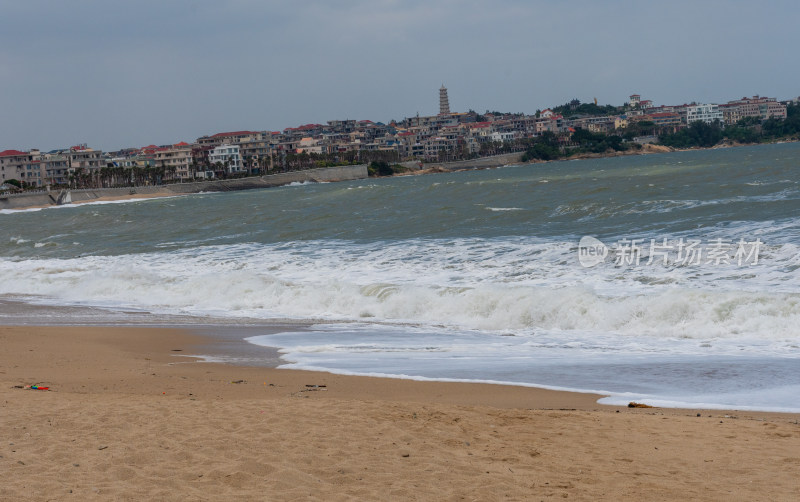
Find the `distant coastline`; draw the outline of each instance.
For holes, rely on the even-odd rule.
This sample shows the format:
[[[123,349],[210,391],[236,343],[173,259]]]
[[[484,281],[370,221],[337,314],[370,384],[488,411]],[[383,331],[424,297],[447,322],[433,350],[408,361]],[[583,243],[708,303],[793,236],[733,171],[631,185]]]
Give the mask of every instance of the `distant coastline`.
[[[107,201],[132,200],[186,195],[203,192],[219,192],[270,188],[304,182],[327,182],[348,181],[368,178],[367,164],[310,169],[270,175],[233,179],[143,186],[69,190],[72,197],[70,204]],[[446,162],[424,162],[412,161],[397,164],[408,169],[392,176],[412,176],[495,168],[510,165],[527,165],[566,161],[693,151],[799,142],[793,138],[767,143],[723,143],[708,147],[675,148],[656,144],[645,144],[639,150],[611,151],[599,153],[579,153],[568,157],[549,160],[536,159],[527,161],[522,160],[524,152],[509,153],[467,160]],[[21,210],[56,206],[58,191],[40,191],[6,195],[0,195],[0,209]]]
[[[796,139],[783,139],[783,140],[765,143],[723,143],[708,147],[675,148],[657,144],[644,144],[640,150],[610,151],[599,153],[589,153],[583,152],[567,157],[549,160],[534,159],[527,161],[520,160],[524,152],[513,153],[481,158],[465,161],[441,162],[432,162],[424,163],[421,169],[401,173],[394,176],[402,176],[428,174],[443,172],[456,172],[464,170],[493,168],[508,165],[524,165],[548,163],[552,162],[567,161],[656,154],[733,148],[740,147],[800,142]],[[408,167],[409,162],[399,164]]]
[[[103,201],[163,197],[206,192],[221,192],[276,187],[293,183],[312,182],[328,182],[354,180],[367,178],[367,165],[356,165],[321,168],[287,172],[264,176],[223,180],[129,187],[43,191],[14,194],[0,196],[0,209],[27,209],[60,205],[59,200],[63,194],[69,194],[69,204]]]

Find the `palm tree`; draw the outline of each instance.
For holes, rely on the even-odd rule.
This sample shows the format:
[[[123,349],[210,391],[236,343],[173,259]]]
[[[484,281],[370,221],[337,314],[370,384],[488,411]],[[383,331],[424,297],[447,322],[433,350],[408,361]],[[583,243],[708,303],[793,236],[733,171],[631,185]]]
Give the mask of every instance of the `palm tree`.
[[[119,185],[124,185],[127,180],[126,179],[126,170],[124,167],[120,166],[115,168],[116,184]]]
[[[171,164],[165,167],[165,174],[168,174],[167,178],[170,182],[174,182],[177,170],[177,165],[173,164]]]
[[[98,173],[101,187],[106,188],[111,185],[111,175],[112,177],[111,169],[107,167],[100,168]]]

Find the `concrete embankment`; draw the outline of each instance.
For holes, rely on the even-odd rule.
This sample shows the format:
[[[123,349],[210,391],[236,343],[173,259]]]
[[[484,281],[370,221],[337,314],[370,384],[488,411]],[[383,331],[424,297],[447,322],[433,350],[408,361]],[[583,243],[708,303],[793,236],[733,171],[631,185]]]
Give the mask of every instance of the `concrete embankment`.
[[[461,161],[445,162],[425,162],[422,167],[424,169],[438,169],[444,171],[454,171],[470,169],[480,169],[496,167],[507,165],[520,164],[523,153],[518,151],[517,153],[512,153],[493,156]],[[411,168],[419,168],[419,162],[415,161],[401,163],[401,165]]]
[[[207,181],[150,186],[70,190],[68,195],[72,202],[86,202],[103,198],[125,197],[132,195],[165,195],[244,190],[275,187],[297,182],[330,182],[363,179],[368,177],[367,165],[342,166],[295,171],[270,175],[229,180]],[[0,195],[0,209],[18,209],[56,205],[61,194],[62,200],[65,195],[56,190],[48,192],[46,191],[6,195]]]

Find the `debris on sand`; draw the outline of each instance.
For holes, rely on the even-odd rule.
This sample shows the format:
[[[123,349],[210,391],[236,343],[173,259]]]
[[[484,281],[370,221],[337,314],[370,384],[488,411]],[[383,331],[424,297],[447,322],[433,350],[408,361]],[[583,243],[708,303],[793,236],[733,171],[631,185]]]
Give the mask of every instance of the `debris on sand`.
[[[43,386],[36,384],[32,384],[34,385],[16,385],[12,387],[18,389],[31,390],[35,390],[48,391],[51,389],[47,386]]]

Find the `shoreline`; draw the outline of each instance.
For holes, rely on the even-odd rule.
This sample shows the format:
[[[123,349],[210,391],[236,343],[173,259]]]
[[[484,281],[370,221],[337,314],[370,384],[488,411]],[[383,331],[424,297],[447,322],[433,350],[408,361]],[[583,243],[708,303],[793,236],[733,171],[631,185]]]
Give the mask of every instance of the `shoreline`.
[[[152,314],[145,311],[105,311],[99,318],[96,306],[65,306],[29,304],[15,298],[0,298],[1,317],[0,328],[7,327],[47,330],[103,329],[108,330],[125,329],[135,330],[176,330],[193,337],[192,350],[173,355],[184,356],[205,364],[237,367],[247,371],[303,372],[347,379],[375,379],[383,381],[460,386],[479,386],[485,389],[500,388],[526,389],[536,392],[562,394],[558,401],[559,408],[565,406],[572,409],[625,408],[632,402],[642,404],[642,408],[695,413],[699,411],[715,414],[731,412],[753,416],[783,415],[800,418],[800,412],[790,406],[777,406],[765,407],[724,404],[694,404],[690,402],[667,402],[654,396],[637,398],[631,390],[603,391],[603,381],[597,381],[597,386],[567,385],[560,380],[548,379],[543,373],[540,380],[499,380],[487,378],[449,378],[400,373],[362,372],[331,368],[299,367],[283,359],[279,353],[280,347],[249,343],[246,338],[283,333],[287,331],[307,331],[319,322],[330,324],[330,320],[316,319],[251,319],[239,324],[217,323],[212,317],[205,320],[189,316]],[[589,404],[581,399],[579,405],[569,401],[565,396],[592,396]],[[470,401],[471,406],[482,403]],[[498,406],[496,399],[491,406]],[[56,319],[54,323],[45,320]]]
[[[367,164],[351,165],[291,171],[260,176],[222,180],[202,181],[133,187],[66,189],[0,195],[0,210],[23,210],[44,207],[55,207],[61,205],[71,205],[81,202],[109,201],[195,194],[203,192],[222,192],[277,187],[294,183],[347,181],[368,178]],[[57,204],[68,192],[70,201],[68,204]]]
[[[607,395],[584,391],[555,389],[534,384],[516,384],[509,382],[464,381],[429,378],[408,378],[347,374],[330,371],[282,368],[278,347],[267,347],[249,344],[241,336],[242,329],[254,329],[263,334],[265,330],[276,334],[286,327],[280,324],[237,327],[206,325],[180,325],[176,328],[162,325],[82,325],[14,325],[0,324],[0,342],[9,347],[8,333],[25,333],[30,338],[40,338],[52,347],[49,356],[77,350],[62,338],[77,337],[80,344],[87,344],[94,350],[99,343],[116,345],[126,353],[146,354],[148,360],[160,360],[169,366],[182,365],[212,367],[216,373],[233,373],[267,375],[270,379],[293,381],[288,375],[302,375],[308,379],[336,381],[344,384],[346,397],[395,400],[396,396],[386,394],[384,389],[389,388],[404,395],[422,393],[428,399],[432,391],[447,404],[506,408],[592,410],[613,411],[627,409],[682,415],[700,412],[704,415],[736,413],[750,419],[762,419],[766,417],[785,417],[800,421],[800,413],[729,408],[697,408],[648,406],[639,408],[599,403]],[[237,359],[236,353],[252,352],[238,350],[232,346],[254,348],[262,352],[255,363]],[[533,399],[541,405],[534,408],[523,406],[522,397]],[[0,367],[9,363],[0,357]],[[453,400],[447,396],[448,392],[457,397]],[[166,346],[182,348],[166,350]],[[356,393],[351,392],[353,387],[359,388]],[[466,389],[455,391],[459,386]]]
[[[800,465],[800,428],[797,415],[666,409],[633,409],[597,405],[594,396],[507,386],[394,380],[198,362],[177,357],[211,341],[206,336],[179,329],[156,328],[0,326],[0,394],[4,425],[0,453],[0,465],[9,475],[0,488],[0,499],[23,500],[109,498],[121,500],[228,500],[435,499],[524,500],[568,497],[573,500],[617,500],[628,496],[650,500],[709,499],[748,500],[759,499],[788,500],[797,495],[794,467]],[[16,388],[34,384],[49,387],[47,391]]]
[[[84,326],[0,326],[0,340],[13,351],[8,333],[24,333],[28,339],[21,346],[32,342],[40,352],[45,343],[53,353],[75,352],[59,338],[76,338],[79,344],[96,351],[99,345],[111,343],[126,353],[143,356],[152,361],[160,361],[188,378],[197,378],[202,374],[237,375],[249,382],[265,379],[285,385],[291,385],[301,380],[329,385],[327,397],[335,397],[395,400],[399,395],[426,400],[434,393],[448,404],[513,408],[529,399],[535,399],[547,408],[564,407],[579,409],[614,408],[595,403],[599,395],[542,389],[537,387],[460,382],[422,381],[383,377],[344,375],[321,371],[282,369],[269,365],[252,365],[227,362],[206,361],[198,353],[207,348],[228,343],[229,339],[210,334],[212,329],[146,327]],[[76,392],[78,383],[58,370],[45,367],[38,367],[43,380],[32,383],[46,384],[56,391],[58,377],[65,380],[60,392]],[[148,394],[135,382],[126,382],[125,392]],[[234,392],[234,397],[241,398],[248,397],[250,392]],[[502,395],[495,392],[499,386],[508,392]],[[82,356],[73,353],[70,362]],[[114,351],[103,349],[106,356]],[[298,392],[304,388],[298,383]],[[111,387],[103,390],[116,390]]]
[[[379,382],[407,382],[412,385],[444,387],[472,386],[481,388],[481,392],[471,391],[476,399],[462,404],[481,406],[516,407],[507,402],[498,400],[491,390],[496,389],[522,396],[529,390],[548,405],[541,409],[565,408],[577,410],[611,410],[632,409],[626,405],[600,403],[599,400],[610,396],[603,393],[532,383],[441,378],[410,376],[356,374],[331,370],[312,370],[277,367],[287,363],[281,359],[278,347],[251,344],[240,336],[241,328],[230,329],[226,326],[197,328],[185,325],[181,330],[199,338],[192,346],[195,350],[224,345],[223,349],[212,355],[186,354],[186,357],[197,359],[199,363],[248,368],[267,369],[279,372],[287,371],[315,375],[326,375],[346,379],[367,379]],[[782,416],[796,420],[800,419],[800,412],[740,409],[733,407],[703,408],[651,406],[647,405],[638,409],[647,410],[658,410],[663,413],[692,414],[719,414],[728,415],[734,413],[752,418],[762,418],[772,416]],[[245,351],[260,350],[265,352],[268,363],[250,364],[233,360],[217,360],[231,357],[232,352],[239,352],[231,344],[246,347]],[[281,325],[255,326],[261,335],[282,332],[287,326]],[[293,331],[309,328],[311,324],[289,326]],[[382,395],[369,396],[380,399]],[[228,336],[223,338],[222,333],[227,332]]]
[[[800,140],[783,140],[766,143],[723,143],[707,148],[702,147],[676,148],[650,143],[644,144],[640,150],[617,151],[600,153],[582,153],[564,158],[545,160],[536,159],[525,162],[520,161],[512,164],[489,164],[479,167],[454,168],[449,166],[471,161],[458,161],[442,163],[433,162],[429,163],[430,167],[424,167],[421,171],[396,174],[392,176],[404,176],[426,174],[434,174],[446,172],[456,172],[504,167],[506,165],[529,165],[562,162],[633,156],[699,151],[758,146],[792,143],[800,142]],[[473,160],[491,159],[493,157],[486,157]],[[500,157],[513,154],[502,154],[494,157]],[[521,157],[524,152],[519,152],[515,154]]]
[[[771,143],[747,144],[722,144],[707,148],[694,148],[676,149],[659,145],[644,144],[641,150],[598,153],[584,153],[560,159],[504,162],[496,159],[522,156],[523,152],[485,157],[463,161],[441,162],[429,162],[419,169],[411,169],[402,173],[398,173],[387,177],[418,176],[432,174],[450,173],[497,168],[512,165],[522,166],[579,160],[586,160],[619,157],[721,149],[773,144],[792,143],[798,141],[782,141]],[[141,187],[134,187],[138,190],[144,189],[148,192],[113,195],[104,195],[93,198],[71,202],[70,206],[96,202],[135,201],[157,198],[191,195],[200,192],[176,190],[184,185],[189,185],[198,182],[191,182]],[[205,183],[216,183],[220,184],[215,191],[212,187],[204,187],[208,193],[218,193],[232,190],[224,184],[234,182],[244,182],[244,186],[233,190],[248,190],[279,187],[296,181],[288,181],[266,186],[258,182],[270,176],[282,176],[280,174],[257,177],[243,178],[236,180],[219,180]],[[56,204],[46,203],[4,208],[0,206],[0,210],[20,211],[57,207]],[[129,190],[128,186],[111,189],[102,188],[81,190],[98,192],[112,190]],[[292,172],[299,173],[308,180],[315,181],[313,176],[309,177],[308,173],[316,169]],[[369,179],[366,177],[325,180],[330,182],[343,181],[351,181],[355,179]],[[322,169],[337,169],[335,168],[318,168]],[[249,180],[253,186],[248,185]]]

